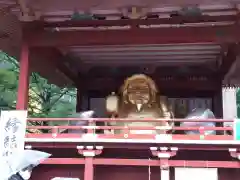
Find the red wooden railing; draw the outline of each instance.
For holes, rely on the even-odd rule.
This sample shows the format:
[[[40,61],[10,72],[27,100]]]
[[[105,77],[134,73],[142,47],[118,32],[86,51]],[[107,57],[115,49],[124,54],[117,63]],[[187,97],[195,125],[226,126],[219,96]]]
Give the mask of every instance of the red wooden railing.
[[[220,132],[229,131],[233,131],[233,127],[173,127],[172,130],[196,130],[200,132],[198,135],[175,134],[163,135],[145,134],[131,134],[129,130],[155,130],[161,128],[159,127],[134,127],[112,126],[104,125],[106,126],[95,126],[96,122],[107,122],[114,121],[137,122],[155,122],[161,120],[167,121],[164,119],[143,119],[139,120],[135,119],[120,119],[98,118],[80,119],[82,118],[28,118],[28,121],[42,122],[59,121],[65,121],[66,123],[69,121],[87,121],[88,126],[61,125],[55,126],[28,126],[27,129],[46,130],[44,133],[27,133],[26,138],[28,139],[27,144],[31,148],[36,147],[66,148],[64,147],[81,149],[80,147],[89,146],[85,144],[92,144],[88,148],[92,148],[96,141],[103,148],[107,147],[108,148],[119,147],[119,142],[123,142],[126,148],[131,147],[134,151],[134,148],[141,148],[151,150],[152,146],[170,145],[170,147],[176,147],[182,150],[222,150],[229,151],[231,156],[234,157],[234,153],[238,153],[231,141],[234,139],[232,135],[205,135],[204,131],[213,130]],[[168,162],[168,166],[179,167],[206,167],[239,168],[240,166],[238,162],[230,161],[216,161],[194,160],[174,160],[170,159]],[[159,166],[159,160],[139,159],[104,158],[100,157],[96,158],[91,158],[92,165],[111,165],[126,166],[124,165],[141,166]],[[43,162],[43,164],[85,164],[86,168],[86,157],[80,158],[74,158],[50,158]],[[225,123],[223,122],[233,123],[233,120],[215,119],[200,120],[198,119],[195,120],[183,119],[166,120],[168,121],[181,122],[206,122]],[[116,134],[100,134],[96,133],[96,130],[102,130],[107,130],[120,129],[122,133]],[[61,130],[76,129],[87,130],[82,133],[68,133]],[[140,143],[145,142],[142,146],[136,146],[132,147],[132,143],[142,144]],[[161,127],[163,129],[167,129],[170,127]],[[50,142],[50,144],[45,144],[45,142]],[[66,144],[63,142],[68,142],[71,144]],[[167,138],[162,141],[164,136]],[[231,147],[234,149],[230,152]],[[128,140],[129,144],[125,144]],[[185,144],[186,142],[190,144]]]
[[[136,127],[110,126],[106,125],[102,126],[95,126],[96,122],[106,122],[104,123],[116,121],[127,122],[156,122],[161,120],[165,121],[184,122],[213,122],[220,123],[227,122],[233,123],[233,120],[215,119],[205,119],[199,120],[201,119],[192,120],[194,119],[172,119],[168,120],[164,119],[143,119],[139,120],[135,119],[117,119],[119,118],[114,119],[106,118],[90,118],[86,119],[76,118],[28,118],[28,121],[42,122],[59,121],[65,121],[66,123],[70,121],[88,121],[88,126],[82,126],[68,125],[48,126],[45,125],[41,126],[28,126],[27,129],[36,130],[44,130],[47,132],[41,133],[27,133],[26,138],[90,138],[117,139],[155,139],[160,137],[155,134],[131,134],[130,131],[133,130],[157,130],[170,129],[169,127],[140,127],[134,126]],[[229,135],[205,135],[205,131],[214,130],[222,133],[219,134],[224,134],[225,131],[233,131],[233,127],[206,127],[202,126],[200,127],[172,127],[171,129],[172,131],[181,130],[181,131],[188,130],[196,130],[200,132],[198,135],[194,135],[178,134],[172,133],[168,136],[164,136],[173,140],[233,140],[233,136]],[[96,133],[96,130],[113,130],[122,130],[121,133],[116,134],[112,133]],[[82,129],[87,131],[86,132],[76,133],[69,133],[65,131],[71,129],[78,130]],[[159,135],[162,137],[163,135]]]

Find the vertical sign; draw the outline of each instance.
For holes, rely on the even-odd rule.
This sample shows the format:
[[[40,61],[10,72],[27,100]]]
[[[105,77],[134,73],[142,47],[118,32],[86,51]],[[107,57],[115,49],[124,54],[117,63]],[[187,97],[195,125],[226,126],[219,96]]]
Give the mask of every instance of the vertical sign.
[[[7,159],[10,155],[14,154],[24,150],[24,142],[26,129],[27,121],[27,111],[18,110],[14,110],[12,111],[2,111],[1,113],[0,126],[0,159],[3,160]]]

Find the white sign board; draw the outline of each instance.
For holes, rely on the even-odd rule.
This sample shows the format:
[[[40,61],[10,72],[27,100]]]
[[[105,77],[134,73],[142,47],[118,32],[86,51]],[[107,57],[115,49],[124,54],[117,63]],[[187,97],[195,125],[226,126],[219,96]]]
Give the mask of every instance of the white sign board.
[[[74,178],[60,177],[56,177],[51,179],[52,180],[81,180],[78,178]]]
[[[0,159],[5,160],[11,155],[19,152],[24,150],[25,136],[27,121],[27,111],[14,110],[12,111],[2,111],[1,113],[0,126]]]
[[[218,180],[218,172],[217,168],[175,168],[175,180],[208,180]]]

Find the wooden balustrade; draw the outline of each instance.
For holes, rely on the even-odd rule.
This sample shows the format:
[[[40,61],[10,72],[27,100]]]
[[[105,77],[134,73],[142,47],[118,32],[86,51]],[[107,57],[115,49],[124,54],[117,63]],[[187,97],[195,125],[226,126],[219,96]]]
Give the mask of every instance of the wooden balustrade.
[[[28,121],[48,122],[53,121],[65,121],[66,125],[45,126],[28,126],[27,129],[36,130],[46,130],[42,133],[27,133],[26,138],[86,138],[119,139],[148,139],[165,138],[173,140],[233,140],[233,135],[206,135],[205,132],[211,130],[224,132],[229,131],[233,131],[233,127],[203,127],[205,126],[197,127],[181,127],[177,126],[171,127],[158,127],[160,126],[152,127],[145,127],[133,126],[129,127],[117,126],[110,126],[106,123],[112,121],[119,122],[117,121],[126,122],[156,122],[160,120],[166,121],[181,122],[229,122],[233,123],[233,120],[217,119],[195,119],[197,120],[189,119],[168,119],[170,120],[162,119],[140,119],[142,120],[134,119],[124,119],[96,118],[90,118],[86,119],[76,118],[28,118]],[[172,130],[167,135],[161,134],[131,134],[130,131],[133,130]],[[83,126],[73,125],[67,125],[68,123],[70,121],[88,121],[87,125]],[[189,135],[182,133],[175,133],[181,131],[194,131],[199,131],[199,134]],[[110,131],[108,130],[122,130],[122,133],[105,133]],[[72,133],[68,132],[68,130],[81,130],[81,133],[76,132]],[[102,126],[94,124],[99,124],[96,122],[102,122]]]

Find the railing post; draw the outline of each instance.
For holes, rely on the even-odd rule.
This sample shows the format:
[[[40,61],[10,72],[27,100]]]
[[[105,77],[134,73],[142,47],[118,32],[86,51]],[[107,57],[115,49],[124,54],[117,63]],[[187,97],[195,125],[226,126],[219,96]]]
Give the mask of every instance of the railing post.
[[[96,124],[94,121],[90,120],[88,123],[89,128],[88,126],[87,130],[87,134],[95,134],[95,129],[92,129],[93,125],[95,128]],[[90,129],[90,127],[91,127],[91,128]]]
[[[175,156],[177,152],[178,148],[174,147],[170,148],[166,147],[161,147],[159,148],[155,147],[151,147],[150,149],[153,155],[158,157],[160,161],[160,166],[161,180],[170,180],[170,170],[169,170],[170,168],[169,161],[168,161],[170,157]]]
[[[84,180],[93,180],[94,174],[93,159],[93,157],[90,157],[86,156],[85,159],[85,165],[84,176]]]
[[[103,146],[95,146],[97,147],[91,146],[77,146],[78,152],[79,154],[83,155],[85,159],[84,176],[84,180],[93,180],[94,178],[94,165],[93,161],[95,156],[101,154],[103,149]]]
[[[54,126],[52,129],[52,137],[55,138],[56,138],[59,132],[58,126]]]
[[[199,127],[200,138],[202,141],[205,137],[205,128],[201,126],[202,127]]]

